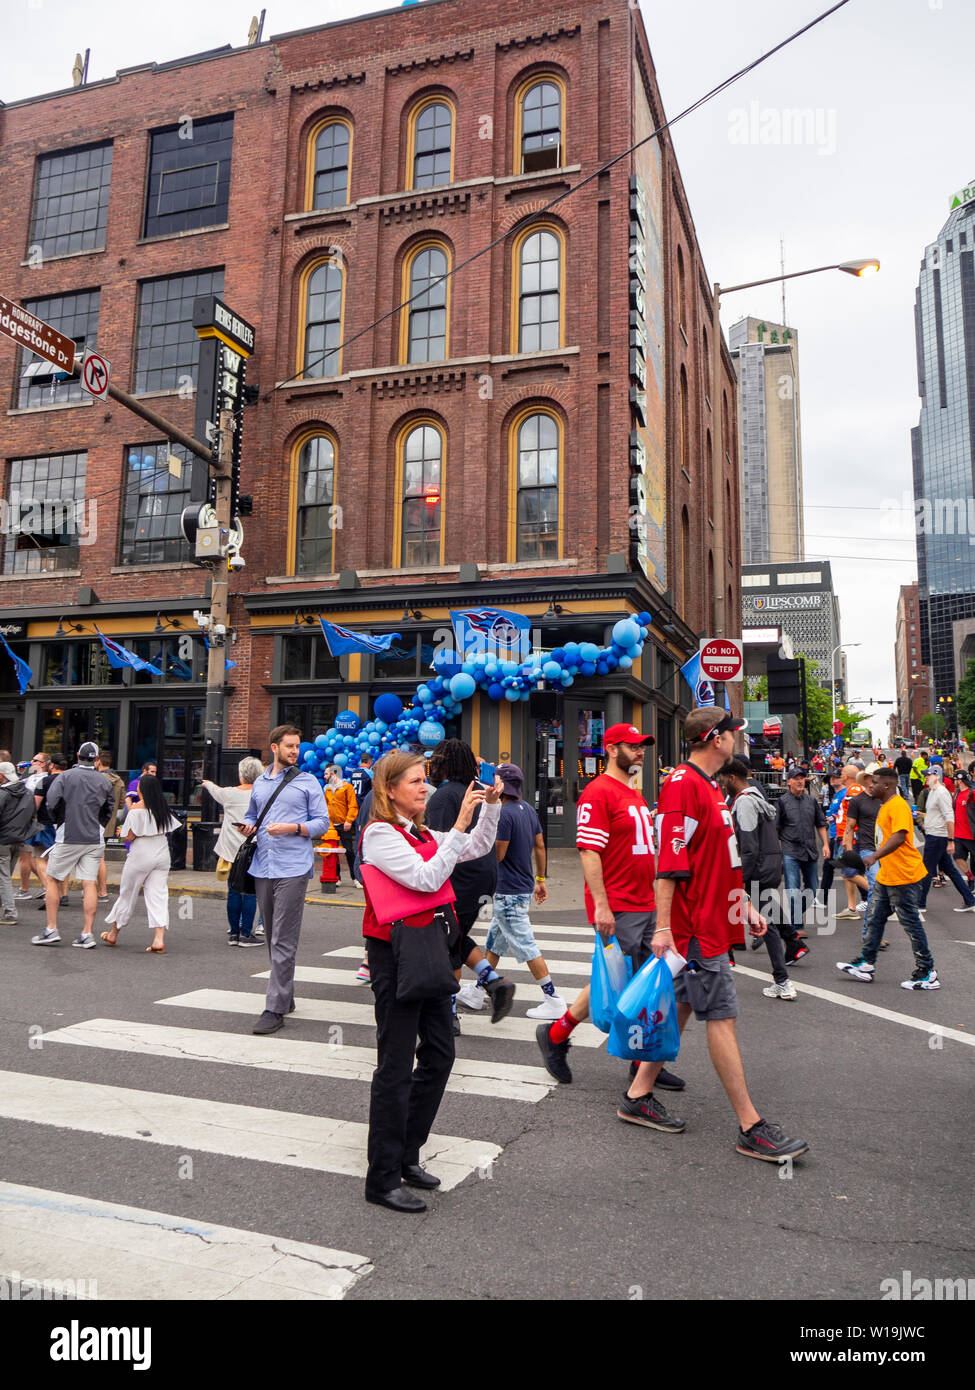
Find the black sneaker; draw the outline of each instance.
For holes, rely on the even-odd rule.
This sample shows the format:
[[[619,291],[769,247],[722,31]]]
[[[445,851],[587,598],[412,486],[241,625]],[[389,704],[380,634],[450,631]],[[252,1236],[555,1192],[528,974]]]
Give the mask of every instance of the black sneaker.
[[[282,1015],[271,1011],[265,1010],[258,1021],[252,1029],[252,1033],[258,1035],[267,1035],[282,1029],[284,1020]]]
[[[559,1044],[552,1043],[549,1036],[551,1025],[543,1022],[536,1029],[536,1040],[542,1054],[544,1066],[551,1076],[562,1084],[572,1084],[572,1074],[567,1062],[567,1055],[572,1043],[568,1040]]]
[[[749,1132],[739,1130],[736,1146],[736,1151],[741,1154],[765,1161],[776,1162],[784,1158],[795,1158],[807,1152],[809,1147],[805,1141],[789,1138],[778,1125],[761,1119]]]
[[[511,1010],[515,993],[515,985],[502,977],[486,984],[484,988],[491,1000],[493,1008],[491,1020],[492,1024],[501,1021]]]
[[[232,933],[227,933],[227,945],[236,946],[239,944],[239,935]]]
[[[681,1091],[685,1089],[685,1082],[679,1077],[663,1068],[659,1073],[655,1083],[655,1089],[661,1089],[671,1091]]]
[[[452,1032],[454,1037],[458,1037],[462,1035],[462,1033],[460,1021],[456,1013],[452,1013]]]
[[[679,1133],[686,1129],[686,1121],[670,1114],[651,1092],[634,1100],[625,1093],[617,1110],[617,1117],[627,1122],[653,1128],[664,1132]]]
[[[245,935],[242,934],[238,940],[233,938],[240,947],[246,947],[263,946],[267,943],[262,939],[259,940],[251,935]]]
[[[785,965],[794,964],[801,960],[810,953],[809,948],[799,942],[794,952],[787,952],[784,957]]]

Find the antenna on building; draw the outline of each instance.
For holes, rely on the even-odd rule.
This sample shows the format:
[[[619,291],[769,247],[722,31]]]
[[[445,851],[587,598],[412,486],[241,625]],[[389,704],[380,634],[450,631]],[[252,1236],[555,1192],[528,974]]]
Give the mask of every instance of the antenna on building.
[[[80,53],[76,54],[72,70],[72,84],[77,87],[85,84],[87,80],[90,52],[90,48],[85,51],[84,60]]]
[[[247,40],[248,46],[255,46],[261,42],[266,13],[266,9],[262,9],[259,20],[257,16],[252,17],[248,32],[248,36]]]
[[[784,277],[781,284],[782,304],[782,317],[781,321],[783,326],[787,326],[786,309],[786,283]],[[780,263],[782,276],[785,277],[784,239],[780,233]]]

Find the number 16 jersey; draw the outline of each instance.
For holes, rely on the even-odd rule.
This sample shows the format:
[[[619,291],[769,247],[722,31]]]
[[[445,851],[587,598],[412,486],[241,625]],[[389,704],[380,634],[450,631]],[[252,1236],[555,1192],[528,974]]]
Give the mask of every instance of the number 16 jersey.
[[[637,912],[648,913],[654,910],[653,882],[655,873],[652,830],[653,822],[650,809],[639,791],[607,774],[602,774],[586,787],[577,804],[577,849],[597,852],[601,856],[603,880],[610,909],[615,913]],[[594,922],[595,906],[587,883],[585,890],[585,901],[589,921]]]

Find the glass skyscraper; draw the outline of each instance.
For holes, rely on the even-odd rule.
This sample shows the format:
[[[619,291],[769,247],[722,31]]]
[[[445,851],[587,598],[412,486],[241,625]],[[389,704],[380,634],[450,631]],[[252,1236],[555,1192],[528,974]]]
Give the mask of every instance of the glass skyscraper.
[[[914,305],[919,392],[922,402],[919,422],[911,434],[923,664],[932,666],[935,696],[954,694],[958,677],[955,670],[953,623],[975,617],[975,263],[975,183],[952,197],[950,214],[936,241],[926,248]]]

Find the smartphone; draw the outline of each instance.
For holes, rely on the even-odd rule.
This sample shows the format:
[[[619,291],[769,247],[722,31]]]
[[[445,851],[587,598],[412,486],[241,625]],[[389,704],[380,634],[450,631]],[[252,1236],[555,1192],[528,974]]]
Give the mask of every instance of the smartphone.
[[[479,765],[478,780],[488,788],[493,788],[496,774],[496,769],[494,765],[481,761]]]

